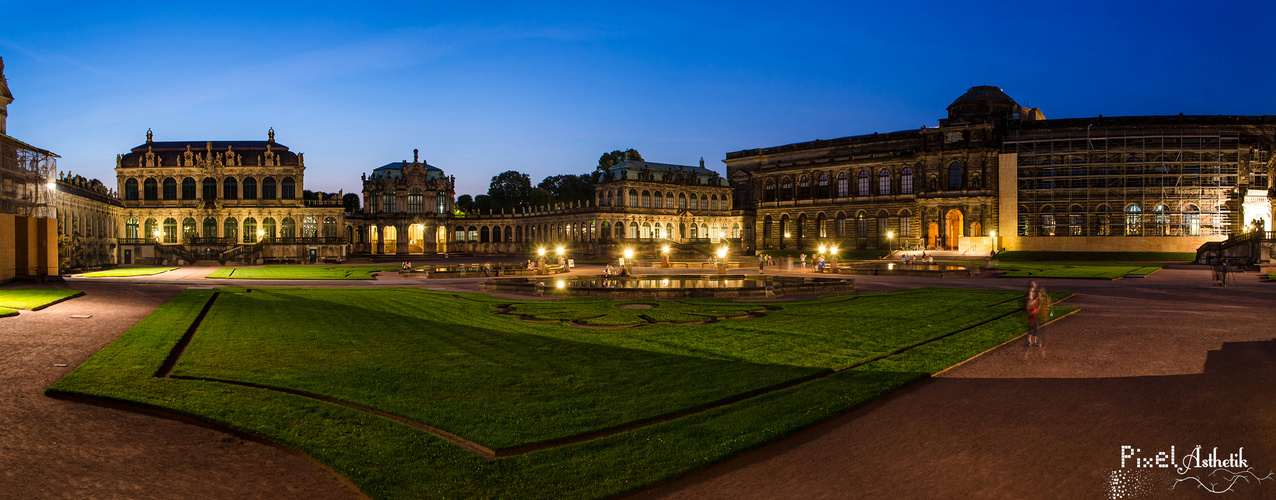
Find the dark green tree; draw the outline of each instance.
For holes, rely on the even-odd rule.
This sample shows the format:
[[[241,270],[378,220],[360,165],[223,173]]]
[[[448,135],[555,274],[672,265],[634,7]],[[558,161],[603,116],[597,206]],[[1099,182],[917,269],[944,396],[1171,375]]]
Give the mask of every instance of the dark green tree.
[[[490,196],[485,194],[478,195],[475,195],[473,199],[475,210],[480,213],[487,213],[491,211],[499,209],[501,207],[494,207]]]
[[[532,189],[529,199],[529,202],[532,206],[539,207],[550,204],[554,201],[549,191],[540,188]]]
[[[457,198],[454,204],[454,208],[463,212],[471,212],[474,208],[474,200],[472,196],[465,193]]]
[[[592,174],[573,175],[566,174],[547,177],[538,184],[537,188],[547,191],[555,202],[571,202],[592,200],[594,193],[594,182]]]
[[[508,209],[529,202],[532,189],[530,176],[513,170],[503,172],[492,178],[488,193],[492,207]]]
[[[345,212],[353,214],[362,213],[360,198],[360,194],[348,193],[341,197]]]
[[[644,161],[639,152],[631,148],[624,151],[616,150],[603,154],[600,158],[597,168],[598,171],[602,171],[611,167],[624,161]]]

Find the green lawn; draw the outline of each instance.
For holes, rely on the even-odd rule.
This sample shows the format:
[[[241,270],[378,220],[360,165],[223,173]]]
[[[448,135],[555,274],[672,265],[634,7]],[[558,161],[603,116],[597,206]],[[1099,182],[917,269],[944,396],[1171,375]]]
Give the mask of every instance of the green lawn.
[[[365,280],[374,279],[372,275],[378,272],[393,272],[399,269],[399,265],[361,265],[339,266],[278,265],[278,266],[222,268],[209,274],[207,278],[256,279],[306,280]]]
[[[842,248],[838,253],[838,257],[841,261],[864,260],[873,260],[880,259],[890,253],[888,250],[854,250]],[[809,248],[811,249],[779,250],[764,250],[757,253],[770,255],[774,258],[789,257],[796,259],[802,254],[806,254],[809,260],[818,253],[818,248]],[[753,257],[754,261],[756,265],[756,257]]]
[[[6,317],[18,315],[18,311],[14,309],[0,307],[0,317]]]
[[[19,309],[38,310],[59,302],[82,295],[85,292],[63,289],[47,288],[45,289],[8,289],[0,290],[0,307],[8,309]]]
[[[373,498],[470,497],[596,498],[627,493],[714,464],[830,418],[1013,338],[1024,331],[1019,292],[939,289],[840,296],[763,304],[700,299],[666,302],[579,299],[547,302],[411,289],[222,289],[172,375],[232,380],[325,395],[421,422],[498,450],[614,428],[764,390],[743,400],[594,439],[488,460],[427,433],[384,418],[284,392],[207,381],[154,377],[154,372],[214,292],[187,289],[48,390],[52,394],[82,394],[165,408],[257,435],[303,451],[337,470]],[[581,328],[563,320],[615,325],[647,324],[639,315],[672,321],[739,316],[761,310],[766,315],[693,326],[660,323],[630,328]],[[795,386],[766,392],[776,384],[819,376]],[[650,310],[616,307],[636,303],[655,304]],[[509,314],[497,314],[494,305],[509,305]]]
[[[110,270],[100,271],[82,274],[79,276],[86,277],[120,277],[143,276],[153,275],[177,269],[176,267],[143,267],[139,268],[121,268]]]
[[[997,254],[997,259],[1002,262],[1075,261],[1152,262],[1159,261],[1193,261],[1197,258],[1195,252],[1050,252],[1028,251],[1005,251]]]
[[[1144,266],[1109,263],[1073,264],[1054,263],[1001,262],[997,269],[1009,270],[1000,277],[1064,278],[1103,279],[1116,280],[1130,274],[1141,275],[1148,275],[1161,269],[1161,266]]]

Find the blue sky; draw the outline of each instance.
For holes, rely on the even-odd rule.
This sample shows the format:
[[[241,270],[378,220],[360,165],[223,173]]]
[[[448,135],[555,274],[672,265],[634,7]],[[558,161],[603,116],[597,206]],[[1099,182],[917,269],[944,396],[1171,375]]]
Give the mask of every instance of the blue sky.
[[[607,150],[635,148],[651,161],[694,165],[703,156],[708,166],[724,171],[721,160],[730,151],[935,125],[949,103],[972,85],[998,85],[1022,104],[1041,107],[1048,118],[1160,114],[1276,114],[1272,77],[1274,3],[1255,1],[1216,5],[1192,2],[1026,2],[644,3],[592,2],[573,4],[351,3],[19,2],[0,0],[0,53],[15,101],[9,108],[8,134],[61,155],[60,169],[114,183],[114,157],[143,142],[149,127],[157,140],[262,140],[273,126],[278,141],[307,156],[306,189],[358,191],[360,174],[386,163],[411,158],[412,148],[458,179],[457,195],[484,193],[493,174],[512,169],[530,174],[534,182],[553,174],[589,172]]]

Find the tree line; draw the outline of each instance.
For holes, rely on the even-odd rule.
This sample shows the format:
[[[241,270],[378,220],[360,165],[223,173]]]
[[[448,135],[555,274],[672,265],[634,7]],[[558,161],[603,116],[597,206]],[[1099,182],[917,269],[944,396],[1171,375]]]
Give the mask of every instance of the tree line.
[[[458,197],[455,203],[455,209],[461,212],[513,212],[520,208],[556,204],[587,203],[593,200],[595,187],[601,180],[602,174],[607,169],[624,161],[644,161],[637,150],[629,149],[623,151],[617,150],[601,155],[595,171],[577,175],[567,174],[548,176],[533,187],[530,176],[514,170],[502,172],[491,179],[487,193],[475,195],[465,194]]]

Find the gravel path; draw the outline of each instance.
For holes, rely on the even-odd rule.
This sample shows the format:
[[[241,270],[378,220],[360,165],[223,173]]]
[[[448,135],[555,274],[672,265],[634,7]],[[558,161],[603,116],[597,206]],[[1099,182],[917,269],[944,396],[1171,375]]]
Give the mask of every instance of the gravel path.
[[[138,414],[48,398],[43,391],[186,286],[125,285],[109,282],[79,282],[54,285],[86,291],[86,295],[37,311],[21,311],[19,316],[0,319],[0,498],[356,498],[354,492],[306,460],[265,445],[242,440],[204,428]],[[70,315],[92,314],[88,319],[70,319]],[[3,288],[31,287],[35,285],[10,284]]]
[[[1175,445],[1178,458],[1199,444],[1208,452],[1217,445],[1222,456],[1244,446],[1244,456],[1261,476],[1276,466],[1276,284],[1261,282],[1252,274],[1239,276],[1238,287],[1210,287],[1208,271],[1167,269],[1146,278],[1114,281],[1044,280],[1048,288],[1081,292],[1066,303],[1084,310],[1046,328],[1044,353],[1028,349],[1022,340],[1003,346],[933,379],[924,381],[821,425],[753,452],[638,495],[650,498],[1112,498],[1109,483],[1113,470],[1121,468],[1121,446],[1139,447],[1145,457]],[[1145,498],[1195,498],[1212,495],[1187,483],[1170,492],[1171,471],[1159,468],[1136,482]],[[1235,498],[1276,498],[1276,479],[1236,484]],[[896,280],[856,280],[862,291],[908,286]],[[986,279],[966,286],[1025,287],[1026,280]],[[932,280],[931,285],[959,284]]]

